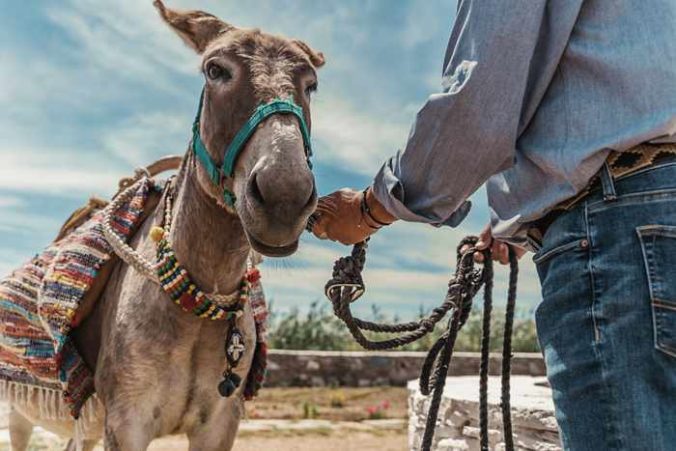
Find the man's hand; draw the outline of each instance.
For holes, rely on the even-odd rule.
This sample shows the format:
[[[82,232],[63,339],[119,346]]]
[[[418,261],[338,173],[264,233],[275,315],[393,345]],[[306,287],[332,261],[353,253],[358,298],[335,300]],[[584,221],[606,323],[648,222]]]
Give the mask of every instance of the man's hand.
[[[351,189],[345,188],[320,198],[315,213],[315,221],[311,231],[320,239],[328,239],[348,245],[363,241],[382,227],[391,223],[396,219],[386,211],[369,190],[362,192]]]
[[[490,247],[493,260],[505,265],[509,263],[509,245],[502,241],[494,239],[491,230],[489,223],[482,231],[479,236],[479,240],[476,245],[477,249],[484,250]],[[518,259],[519,259],[527,252],[524,248],[514,247],[514,250]],[[479,263],[483,262],[484,258],[482,253],[478,252],[474,254],[474,260]],[[464,245],[460,252],[465,252],[470,246],[468,245]]]

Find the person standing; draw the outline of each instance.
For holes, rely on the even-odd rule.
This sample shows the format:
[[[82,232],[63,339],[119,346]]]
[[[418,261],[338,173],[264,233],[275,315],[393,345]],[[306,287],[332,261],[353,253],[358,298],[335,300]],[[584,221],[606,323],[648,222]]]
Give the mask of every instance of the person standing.
[[[320,199],[313,231],[319,237],[353,245],[397,220],[457,226],[469,212],[468,197],[486,182],[492,221],[480,237],[479,248],[492,247],[494,259],[507,263],[507,243],[518,247],[520,256],[527,250],[533,251],[544,298],[535,311],[538,336],[545,359],[563,446],[568,450],[676,450],[676,1],[584,0],[546,1],[460,0],[444,61],[441,93],[432,95],[419,111],[404,149],[387,160],[366,190],[343,189]]]

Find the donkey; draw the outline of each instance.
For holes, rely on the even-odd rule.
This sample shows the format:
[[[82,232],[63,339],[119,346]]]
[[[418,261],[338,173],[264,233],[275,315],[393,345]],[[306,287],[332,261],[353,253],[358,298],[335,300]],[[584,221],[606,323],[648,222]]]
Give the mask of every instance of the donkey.
[[[307,160],[306,125],[310,123],[310,96],[317,86],[316,69],[324,65],[324,57],[303,42],[266,34],[257,29],[240,29],[202,11],[174,11],[158,0],[154,1],[161,17],[202,59],[201,65],[205,80],[198,131],[209,158],[218,164],[224,160],[225,150],[259,105],[278,99],[294,101],[305,121],[291,114],[273,114],[257,125],[235,159],[231,175],[215,185],[209,169],[190,147],[184,157],[175,181],[170,238],[177,258],[206,293],[231,293],[239,288],[251,249],[270,258],[294,254],[301,234],[318,201],[314,179]],[[231,450],[242,413],[241,385],[232,397],[220,397],[216,389],[222,377],[225,354],[223,346],[228,330],[227,322],[204,320],[176,308],[159,286],[121,261],[115,267],[94,310],[83,326],[81,346],[99,344],[95,358],[95,384],[102,411],[88,424],[86,436],[68,447],[90,451],[102,437],[106,450],[144,451],[153,439],[169,434],[186,433],[192,450]],[[10,417],[12,450],[25,451],[34,424],[62,434],[72,433],[72,423],[42,420],[35,402],[15,400]],[[163,208],[157,208],[137,231],[130,246],[147,259],[154,259],[156,244],[150,238],[152,228],[163,221]],[[251,364],[255,331],[252,310],[246,305],[240,325],[246,351],[235,371],[244,380]],[[224,189],[237,200],[223,198]]]

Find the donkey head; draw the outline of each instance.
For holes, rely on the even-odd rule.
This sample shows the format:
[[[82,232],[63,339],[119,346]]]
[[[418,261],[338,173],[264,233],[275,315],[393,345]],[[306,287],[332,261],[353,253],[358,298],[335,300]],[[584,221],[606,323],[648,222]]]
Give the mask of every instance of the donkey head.
[[[240,29],[202,11],[175,11],[165,7],[160,0],[153,2],[168,25],[203,58],[201,66],[205,81],[198,133],[211,160],[220,167],[226,157],[225,151],[259,106],[277,99],[291,101],[301,108],[297,110],[309,128],[310,120],[310,96],[317,87],[316,69],[324,65],[324,58],[303,42],[266,34],[256,29]],[[238,214],[253,248],[265,255],[274,256],[288,256],[297,249],[299,237],[317,201],[314,178],[308,163],[307,150],[302,131],[303,121],[292,114],[273,114],[257,125],[237,156],[231,173],[218,184],[214,183],[204,166],[198,163],[197,181],[203,190],[226,208]],[[233,193],[237,201],[230,205],[224,201],[223,188]]]

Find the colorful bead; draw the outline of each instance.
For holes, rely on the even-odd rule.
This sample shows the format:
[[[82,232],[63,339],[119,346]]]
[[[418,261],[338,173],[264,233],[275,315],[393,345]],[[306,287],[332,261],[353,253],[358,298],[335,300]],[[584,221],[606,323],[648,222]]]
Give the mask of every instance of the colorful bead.
[[[260,277],[260,272],[257,268],[253,268],[249,270],[245,276],[246,280],[250,283],[255,283],[259,281],[261,276]]]
[[[180,266],[164,232],[157,243],[157,262],[155,267],[161,286],[173,302],[180,306],[184,311],[191,312],[201,318],[208,318],[212,320],[220,320],[234,318],[239,318],[242,314],[242,305],[247,301],[250,285],[261,278],[257,269],[248,270],[242,281],[237,304],[229,309],[214,302],[194,283],[186,269]],[[155,236],[159,236],[159,232],[155,232]]]
[[[151,228],[149,233],[150,237],[154,242],[158,242],[163,239],[165,235],[165,231],[161,227],[155,226]]]

